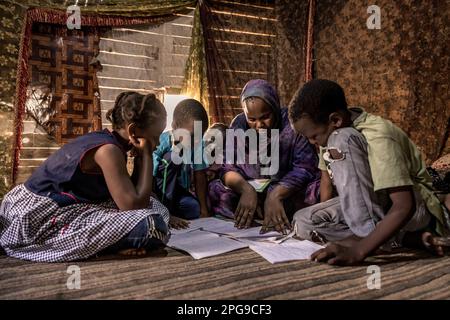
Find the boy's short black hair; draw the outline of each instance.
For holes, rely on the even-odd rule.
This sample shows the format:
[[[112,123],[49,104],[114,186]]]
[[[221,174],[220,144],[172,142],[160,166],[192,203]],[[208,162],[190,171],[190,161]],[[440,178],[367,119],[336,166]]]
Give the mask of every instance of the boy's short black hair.
[[[173,118],[176,124],[181,125],[189,121],[202,121],[202,128],[204,133],[208,127],[208,116],[206,111],[202,104],[198,101],[194,99],[187,99],[180,101],[174,109]]]
[[[347,112],[347,104],[344,92],[341,86],[333,81],[321,79],[315,79],[308,82],[296,92],[289,105],[289,116],[291,121],[294,122],[305,116],[310,117],[315,122],[319,124],[327,124],[331,113],[342,111]]]

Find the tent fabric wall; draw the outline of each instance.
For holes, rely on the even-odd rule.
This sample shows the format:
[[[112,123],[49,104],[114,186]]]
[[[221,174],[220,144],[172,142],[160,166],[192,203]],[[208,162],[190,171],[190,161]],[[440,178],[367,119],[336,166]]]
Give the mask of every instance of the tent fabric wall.
[[[300,1],[278,0],[276,3],[276,16],[277,20],[276,31],[277,33],[276,46],[277,87],[282,105],[287,106],[298,87],[304,84],[307,77],[306,72],[306,59],[307,29],[309,1]]]
[[[205,43],[206,67],[208,82],[209,112],[211,120],[228,123],[242,110],[239,100],[240,92],[247,81],[257,78],[261,78],[270,81],[278,90],[282,105],[287,106],[296,89],[308,79],[312,79],[312,43],[313,29],[310,23],[310,38],[308,43],[308,18],[313,18],[314,0],[297,1],[293,2],[285,0],[271,1],[248,1],[241,3],[217,0],[204,2],[200,9],[200,14]]]
[[[208,89],[205,53],[205,45],[203,31],[200,16],[199,4],[198,3],[194,12],[191,44],[189,54],[186,63],[184,75],[185,75],[182,85],[181,94],[194,98],[201,102],[204,106],[209,114],[211,114],[208,98]],[[210,123],[212,123],[214,119],[210,119]]]
[[[110,0],[102,2],[95,0],[81,0],[77,1],[63,0],[26,0],[21,2],[21,7],[25,9],[32,8],[40,8],[51,9],[65,12],[68,6],[73,5],[76,3],[80,6],[82,15],[101,15],[105,17],[115,17],[142,18],[164,16],[170,15],[184,9],[189,6],[195,6],[198,0],[141,0],[137,1],[131,0]],[[13,3],[16,1],[5,1]]]
[[[428,164],[450,150],[445,150],[450,114],[449,83],[450,85],[449,61],[450,31],[448,2],[441,0],[434,1],[390,0],[381,0],[376,2],[381,10],[381,30],[369,30],[365,24],[369,15],[366,10],[373,1],[347,0],[317,0],[315,31],[315,77],[334,80],[341,84],[346,92],[349,104],[363,106],[369,111],[390,119],[407,133],[423,152]]]
[[[233,2],[213,0],[215,1],[204,1],[200,8],[200,15],[203,31],[205,46],[208,86],[209,108],[210,117],[213,122],[219,121],[229,124],[234,117],[242,111],[239,99],[241,90],[247,81],[258,78],[267,80],[276,86],[277,80],[275,57],[276,32],[274,27],[276,23],[275,8],[273,1],[248,1],[243,4]]]

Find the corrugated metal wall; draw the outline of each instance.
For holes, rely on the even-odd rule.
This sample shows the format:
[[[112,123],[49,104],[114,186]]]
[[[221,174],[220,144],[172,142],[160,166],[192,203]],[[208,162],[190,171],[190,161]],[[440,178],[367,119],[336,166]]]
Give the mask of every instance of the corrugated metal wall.
[[[98,58],[104,69],[97,74],[101,99],[102,121],[103,127],[110,128],[110,124],[105,118],[106,111],[113,107],[115,98],[120,92],[130,90],[145,94],[163,88],[169,92],[176,93],[180,91],[184,77],[184,71],[190,48],[193,19],[193,11],[187,14],[176,14],[177,18],[156,27],[144,26],[125,28],[115,28],[109,31],[100,38],[100,49]]]

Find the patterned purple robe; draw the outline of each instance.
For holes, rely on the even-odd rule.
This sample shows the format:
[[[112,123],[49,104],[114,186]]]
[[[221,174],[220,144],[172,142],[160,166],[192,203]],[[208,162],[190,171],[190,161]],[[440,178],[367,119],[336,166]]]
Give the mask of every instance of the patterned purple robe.
[[[306,138],[294,132],[288,118],[288,110],[279,106],[278,97],[274,89],[266,82],[262,80],[252,80],[244,88],[241,101],[249,96],[261,98],[271,106],[276,115],[276,126],[279,130],[279,168],[278,173],[270,177],[272,181],[267,190],[269,194],[275,186],[280,185],[295,191],[290,198],[285,200],[284,204],[286,212],[289,218],[300,208],[317,203],[319,199],[320,171],[317,167],[318,163],[318,157],[314,146],[310,144]],[[223,184],[220,178],[211,182],[209,186],[209,198],[212,212],[232,218],[240,196]],[[220,173],[221,178],[229,171],[237,172],[247,180],[269,178],[260,174],[260,166],[256,164],[249,164],[244,164],[223,164]],[[232,122],[230,128],[235,129],[249,129],[245,114],[241,112]],[[260,202],[264,200],[266,193],[259,194]],[[235,151],[239,147],[235,143]]]

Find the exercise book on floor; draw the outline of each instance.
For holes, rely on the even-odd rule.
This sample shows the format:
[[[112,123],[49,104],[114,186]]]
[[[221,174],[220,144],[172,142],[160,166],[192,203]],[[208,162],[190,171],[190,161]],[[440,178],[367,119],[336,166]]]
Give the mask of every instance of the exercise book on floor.
[[[185,229],[181,229],[177,230],[173,229],[171,231],[172,234],[181,234],[197,230],[201,230],[223,235],[229,236],[233,238],[251,238],[254,240],[260,238],[262,239],[267,238],[272,238],[279,239],[285,236],[275,231],[271,231],[264,234],[260,234],[261,227],[260,226],[243,229],[239,229],[235,227],[234,221],[230,221],[212,217],[207,218],[202,218],[189,221],[190,222],[189,227]]]
[[[272,264],[297,260],[308,260],[312,254],[323,247],[313,242],[307,240],[303,240],[289,239],[279,244],[266,242],[245,240],[241,239],[240,241],[245,243],[249,245],[249,248],[260,255]]]
[[[167,245],[172,248],[184,251],[191,255],[195,259],[200,259],[213,256],[243,248],[248,247],[271,263],[277,263],[298,260],[310,259],[311,254],[323,247],[310,241],[292,239],[293,232],[286,236],[276,232],[271,232],[265,235],[259,235],[260,227],[245,229],[237,229],[232,221],[228,221],[216,218],[202,218],[190,221],[189,228],[178,230],[172,230],[172,235]]]
[[[193,230],[195,231],[172,235],[167,245],[169,247],[187,252],[195,259],[200,259],[225,253],[239,249],[248,247],[247,244],[225,237],[223,237],[217,234],[200,230]]]

